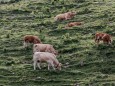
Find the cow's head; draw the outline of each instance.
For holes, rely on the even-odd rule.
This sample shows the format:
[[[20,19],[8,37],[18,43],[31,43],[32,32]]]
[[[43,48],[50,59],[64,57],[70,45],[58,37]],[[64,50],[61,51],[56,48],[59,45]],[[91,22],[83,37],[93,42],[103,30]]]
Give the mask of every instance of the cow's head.
[[[72,17],[76,15],[76,12],[68,12],[68,14]]]
[[[33,53],[38,52],[39,52],[38,47],[37,49],[38,45],[39,44],[34,44],[33,47]]]
[[[63,64],[59,63],[56,65],[56,69],[61,70],[62,65]]]
[[[56,50],[55,50],[52,52],[56,55],[58,55],[58,51]]]

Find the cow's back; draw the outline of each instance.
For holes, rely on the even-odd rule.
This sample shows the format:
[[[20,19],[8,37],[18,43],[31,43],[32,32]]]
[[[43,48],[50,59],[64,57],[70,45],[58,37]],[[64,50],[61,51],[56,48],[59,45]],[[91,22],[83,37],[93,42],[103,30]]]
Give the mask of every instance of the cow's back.
[[[35,52],[34,54],[34,58],[39,60],[43,62],[46,61],[50,60],[54,60],[55,59],[55,55],[51,53],[47,52]]]
[[[110,41],[111,39],[111,35],[107,34],[106,33],[103,37],[103,40],[106,41]]]

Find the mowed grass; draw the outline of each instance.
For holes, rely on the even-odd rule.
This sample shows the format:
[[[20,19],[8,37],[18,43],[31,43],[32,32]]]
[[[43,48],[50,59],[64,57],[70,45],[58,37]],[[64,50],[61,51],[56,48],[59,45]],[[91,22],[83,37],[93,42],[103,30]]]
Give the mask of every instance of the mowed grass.
[[[78,84],[81,86],[115,86],[115,5],[115,1],[113,0],[56,0],[20,0],[14,1],[10,0],[0,4],[0,46],[0,85],[3,86],[74,86]],[[42,70],[36,69],[38,70],[33,70],[33,66],[32,57],[33,54],[32,49],[32,44],[26,49],[23,48],[23,42],[22,38],[26,35],[34,35],[39,36],[43,43],[47,43],[52,44],[59,53],[57,57],[59,61],[63,64],[62,71],[52,71],[54,70],[48,71],[47,68],[47,64],[45,63],[42,64]],[[111,47],[101,43],[98,48],[94,42],[94,34],[97,32],[104,32],[112,35],[113,42]],[[66,12],[68,11],[76,11],[77,13],[73,19],[65,21],[56,22],[53,20],[56,15],[62,13]],[[75,21],[84,22],[84,24],[80,26],[76,26],[68,29],[64,29],[64,26],[68,23]]]

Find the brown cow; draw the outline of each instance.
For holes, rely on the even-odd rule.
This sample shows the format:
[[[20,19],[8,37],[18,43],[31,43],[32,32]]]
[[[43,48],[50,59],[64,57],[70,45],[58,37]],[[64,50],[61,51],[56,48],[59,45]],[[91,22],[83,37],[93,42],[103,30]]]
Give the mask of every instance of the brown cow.
[[[110,44],[112,43],[112,39],[111,35],[110,35],[106,33],[96,33],[95,36],[95,41],[98,45],[100,41],[103,41],[103,43]]]
[[[30,35],[26,35],[26,37],[25,35],[23,39],[24,43],[23,44],[24,48],[28,46],[28,43],[39,44],[37,43],[42,43],[40,39],[36,36]]]
[[[70,27],[82,25],[82,22],[72,22],[68,23],[65,27],[66,29]]]
[[[74,12],[66,12],[68,13],[58,14],[54,19],[55,21],[62,20],[67,20],[72,18],[77,14]]]

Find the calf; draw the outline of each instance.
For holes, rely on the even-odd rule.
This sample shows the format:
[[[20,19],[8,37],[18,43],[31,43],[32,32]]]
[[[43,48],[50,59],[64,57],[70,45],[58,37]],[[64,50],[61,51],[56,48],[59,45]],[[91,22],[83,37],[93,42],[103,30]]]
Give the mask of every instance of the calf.
[[[68,13],[58,14],[54,19],[55,21],[62,20],[67,20],[72,18],[77,14],[74,12],[66,12]]]
[[[34,64],[34,70],[36,70],[36,64],[40,70],[41,69],[40,64],[42,62],[47,62],[48,64],[48,70],[50,70],[50,66],[53,66],[51,67],[55,70],[56,67],[58,70],[61,70],[61,63],[59,63],[59,62],[54,54],[47,52],[35,52],[33,56],[33,62],[34,60],[33,66]]]
[[[36,36],[30,35],[26,35],[26,37],[25,35],[23,39],[24,43],[23,44],[24,48],[28,46],[28,43],[34,43],[32,44],[42,43],[40,39]]]
[[[77,26],[82,25],[82,22],[72,22],[68,23],[65,27],[67,29],[69,27]]]
[[[110,44],[112,43],[112,39],[111,35],[110,35],[106,33],[96,33],[95,36],[95,41],[98,45],[100,41],[103,41],[103,43]]]
[[[52,45],[48,44],[34,44],[33,48],[33,52],[47,52],[52,53],[56,55],[59,53],[54,49],[54,47]]]

